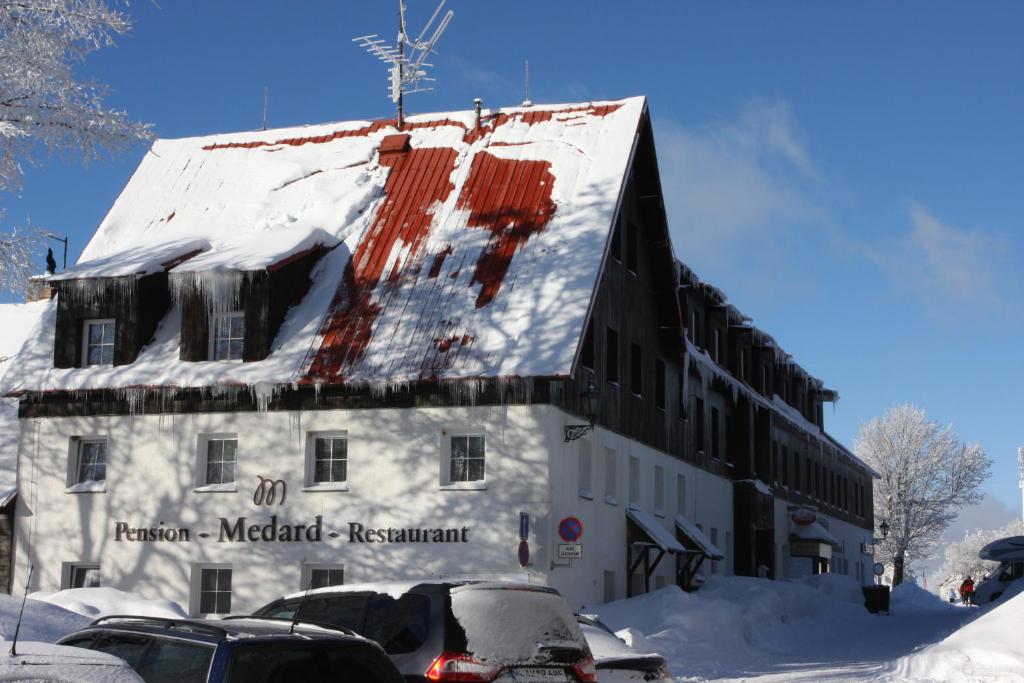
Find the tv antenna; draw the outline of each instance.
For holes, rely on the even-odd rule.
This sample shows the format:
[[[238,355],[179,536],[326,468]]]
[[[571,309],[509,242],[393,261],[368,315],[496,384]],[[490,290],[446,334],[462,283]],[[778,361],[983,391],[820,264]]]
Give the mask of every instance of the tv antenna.
[[[423,82],[431,82],[436,80],[427,76],[426,68],[434,66],[426,61],[427,57],[435,51],[434,47],[454,15],[454,11],[448,10],[443,16],[428,38],[428,33],[444,6],[446,0],[442,0],[416,39],[410,39],[407,31],[405,14],[406,10],[405,0],[399,0],[399,29],[395,47],[388,43],[377,34],[372,34],[353,38],[353,42],[357,42],[370,53],[389,65],[389,82],[391,101],[397,105],[397,126],[400,130],[403,126],[403,95],[412,93],[427,91],[433,88],[423,86]]]

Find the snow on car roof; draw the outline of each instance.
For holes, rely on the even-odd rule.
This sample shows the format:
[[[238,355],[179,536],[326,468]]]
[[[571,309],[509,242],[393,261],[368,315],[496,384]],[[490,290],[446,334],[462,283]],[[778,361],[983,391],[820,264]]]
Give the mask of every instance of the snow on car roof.
[[[174,273],[265,268],[315,244],[332,249],[314,269],[310,291],[289,312],[266,359],[247,363],[200,363],[179,361],[180,308],[174,306],[134,363],[117,367],[53,368],[54,310],[42,322],[19,363],[18,384],[27,391],[173,386],[192,387],[405,382],[409,381],[569,375],[647,102],[637,97],[618,101],[485,110],[478,124],[473,111],[412,116],[400,132],[390,120],[337,123],[297,128],[156,141],[84,250],[80,264],[58,277],[111,277],[155,271],[166,263],[164,245],[179,258],[194,241],[209,247],[172,267]]]

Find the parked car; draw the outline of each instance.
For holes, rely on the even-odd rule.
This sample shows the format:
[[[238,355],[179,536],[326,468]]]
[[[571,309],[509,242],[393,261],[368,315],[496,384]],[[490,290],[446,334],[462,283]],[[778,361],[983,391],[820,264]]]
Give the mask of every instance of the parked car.
[[[57,643],[116,656],[126,662],[146,683],[328,683],[399,683],[403,679],[379,646],[370,640],[332,628],[280,619],[234,618],[213,621],[122,616],[100,618],[88,626],[61,639]]]
[[[997,561],[1001,564],[984,579],[976,585],[973,598],[975,603],[979,605],[998,600],[1013,583],[1021,580],[1024,575],[1024,536],[1015,536],[997,540],[984,546],[979,553],[980,559]]]
[[[99,682],[106,683],[139,683],[143,681],[126,662],[112,655],[99,652],[84,652],[79,648],[36,642],[17,642],[16,654],[11,655],[6,647],[0,657],[0,681],[25,681],[75,683]]]
[[[275,600],[256,612],[261,616],[307,620],[351,629],[379,643],[409,682],[442,681],[514,681],[518,683],[596,683],[594,660],[569,606],[554,589],[532,585],[488,582],[437,582],[349,585],[318,589],[307,594],[297,593]]]
[[[656,683],[669,683],[673,680],[664,657],[654,653],[646,654],[638,652],[629,646],[594,615],[577,614],[576,618],[587,641],[595,661],[599,683],[651,682]]]

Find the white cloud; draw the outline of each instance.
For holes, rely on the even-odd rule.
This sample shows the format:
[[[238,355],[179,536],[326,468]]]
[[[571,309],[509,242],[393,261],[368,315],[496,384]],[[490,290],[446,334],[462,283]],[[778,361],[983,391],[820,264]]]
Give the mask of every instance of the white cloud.
[[[819,180],[819,175],[801,138],[791,111],[787,103],[760,101],[748,102],[734,117],[697,128],[664,121],[657,121],[655,135],[666,205],[677,251],[686,261],[701,264],[721,264],[723,258],[732,259],[738,244],[755,240],[769,246],[780,233],[823,216],[823,212],[810,198],[808,188]]]
[[[913,202],[908,206],[909,230],[867,251],[869,257],[884,268],[895,282],[919,296],[931,311],[937,313],[948,308],[950,303],[970,304],[987,308],[998,304],[1001,298],[995,276],[997,265],[1002,262],[1003,240],[989,233],[959,228],[940,221],[923,205]]]

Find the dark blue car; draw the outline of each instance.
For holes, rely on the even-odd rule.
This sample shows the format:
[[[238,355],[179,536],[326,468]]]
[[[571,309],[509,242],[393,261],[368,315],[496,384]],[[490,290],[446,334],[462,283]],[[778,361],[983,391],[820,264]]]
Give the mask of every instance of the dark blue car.
[[[123,659],[148,683],[326,683],[401,683],[403,679],[378,644],[347,631],[308,623],[295,623],[290,619],[245,618],[213,621],[124,616],[100,618],[92,624],[61,639],[58,644],[105,652]]]

